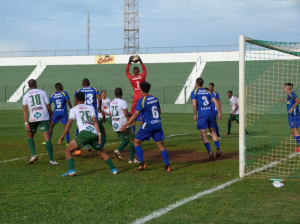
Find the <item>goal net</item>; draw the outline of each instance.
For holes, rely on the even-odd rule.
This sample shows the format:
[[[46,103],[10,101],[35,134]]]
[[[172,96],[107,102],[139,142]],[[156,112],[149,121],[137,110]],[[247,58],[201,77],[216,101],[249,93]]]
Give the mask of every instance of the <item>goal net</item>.
[[[240,99],[244,95],[244,113],[245,115],[241,122],[240,132],[240,176],[255,173],[265,174],[269,176],[288,177],[300,177],[300,152],[295,151],[298,145],[289,128],[287,108],[287,102],[280,102],[280,97],[287,101],[287,95],[284,91],[285,83],[293,83],[293,90],[300,99],[300,44],[298,43],[267,41],[253,39],[241,36],[240,39],[240,85],[242,80],[244,84],[242,88],[240,87]],[[245,127],[249,134],[241,133],[241,130]],[[245,42],[241,44],[241,37]],[[241,172],[244,166],[245,170]]]

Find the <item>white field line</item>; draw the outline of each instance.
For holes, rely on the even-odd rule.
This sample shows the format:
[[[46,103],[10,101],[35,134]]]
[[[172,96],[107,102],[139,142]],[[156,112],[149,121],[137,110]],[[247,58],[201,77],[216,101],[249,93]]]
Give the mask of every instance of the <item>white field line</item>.
[[[0,162],[1,163],[9,162],[19,160],[30,158],[30,156],[25,157],[15,158],[12,159],[1,161]],[[183,133],[185,134],[178,134],[166,136],[164,137],[169,138],[178,136],[182,136],[189,135],[188,133]],[[44,153],[42,154],[38,154],[38,156],[41,156],[48,155],[48,153]],[[119,143],[111,143],[109,144],[105,144],[108,145],[114,145]],[[57,151],[59,152],[54,152],[57,153],[61,153],[65,151]]]
[[[209,194],[222,189],[230,185],[243,179],[244,178],[237,178],[232,180],[218,186],[202,192],[200,192],[190,197],[183,199],[172,204],[164,208],[158,210],[142,218],[138,219],[131,224],[142,224],[153,219],[165,214],[174,209],[180,206],[189,202],[197,199],[201,197]],[[279,160],[281,161],[275,161],[260,168],[258,168],[252,171],[245,174],[245,176],[249,176],[257,172],[259,172],[276,165],[282,161],[284,161],[284,159]],[[300,155],[300,153],[294,153],[286,157],[289,159],[295,156]]]

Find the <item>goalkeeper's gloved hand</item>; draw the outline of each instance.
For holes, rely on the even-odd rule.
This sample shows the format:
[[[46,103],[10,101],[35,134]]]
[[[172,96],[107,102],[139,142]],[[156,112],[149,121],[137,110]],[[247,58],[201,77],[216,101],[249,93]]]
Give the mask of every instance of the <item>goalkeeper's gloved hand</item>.
[[[133,63],[132,62],[132,60],[133,56],[130,56],[128,63],[129,64]]]
[[[140,56],[138,61],[142,64],[143,63],[141,58]]]

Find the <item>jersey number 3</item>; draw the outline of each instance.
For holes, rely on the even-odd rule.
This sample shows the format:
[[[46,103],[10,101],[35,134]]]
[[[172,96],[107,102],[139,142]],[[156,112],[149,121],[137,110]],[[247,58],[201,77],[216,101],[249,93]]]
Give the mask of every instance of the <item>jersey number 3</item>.
[[[207,106],[209,103],[209,102],[206,96],[202,96],[203,104],[203,106]]]

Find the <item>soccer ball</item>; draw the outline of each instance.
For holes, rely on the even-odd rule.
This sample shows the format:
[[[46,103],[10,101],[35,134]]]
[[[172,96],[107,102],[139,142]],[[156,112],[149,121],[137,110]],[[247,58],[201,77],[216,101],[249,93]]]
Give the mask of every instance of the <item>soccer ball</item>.
[[[130,56],[132,57],[132,61],[133,63],[137,63],[139,59],[139,56],[137,55],[132,55],[134,56]]]

